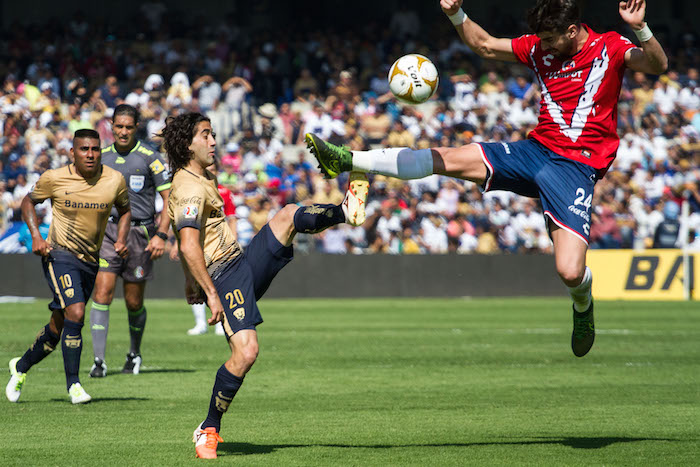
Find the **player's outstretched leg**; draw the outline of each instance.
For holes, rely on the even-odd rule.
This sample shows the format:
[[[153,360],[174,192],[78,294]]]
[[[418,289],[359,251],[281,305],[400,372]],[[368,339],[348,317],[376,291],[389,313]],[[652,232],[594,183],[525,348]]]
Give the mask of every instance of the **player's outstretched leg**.
[[[314,134],[309,133],[305,136],[308,147],[319,163],[319,167],[326,178],[335,178],[339,173],[352,171],[367,173],[374,173],[405,180],[420,179],[435,173],[467,179],[481,183],[485,176],[485,170],[480,151],[476,145],[471,145],[458,148],[413,149],[404,147],[375,149],[367,151],[351,151],[347,148],[334,145],[323,140]]]

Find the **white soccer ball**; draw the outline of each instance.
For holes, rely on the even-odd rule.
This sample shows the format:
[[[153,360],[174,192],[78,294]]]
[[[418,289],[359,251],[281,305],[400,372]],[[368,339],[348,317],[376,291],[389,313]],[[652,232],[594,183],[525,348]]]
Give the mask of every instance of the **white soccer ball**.
[[[401,101],[410,104],[419,104],[428,100],[436,92],[439,80],[437,69],[430,59],[422,55],[416,54],[408,54],[397,59],[390,69],[388,77],[389,85],[390,89],[396,98]]]

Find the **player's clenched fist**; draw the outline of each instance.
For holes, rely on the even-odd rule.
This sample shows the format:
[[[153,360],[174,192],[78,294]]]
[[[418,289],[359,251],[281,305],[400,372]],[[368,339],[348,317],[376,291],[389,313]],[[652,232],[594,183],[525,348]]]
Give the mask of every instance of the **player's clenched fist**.
[[[47,256],[51,250],[51,247],[49,243],[41,237],[35,238],[32,239],[32,250],[34,254],[42,256]]]
[[[462,5],[462,0],[440,0],[440,5],[443,11],[447,15],[452,15],[458,12]]]
[[[118,241],[114,243],[115,252],[122,258],[126,258],[128,255],[128,249],[127,245],[121,242]]]

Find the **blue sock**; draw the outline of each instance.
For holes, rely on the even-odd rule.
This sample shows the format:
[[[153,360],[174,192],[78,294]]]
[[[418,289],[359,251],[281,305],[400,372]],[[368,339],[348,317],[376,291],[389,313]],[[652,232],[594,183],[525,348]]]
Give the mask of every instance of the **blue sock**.
[[[79,368],[82,349],[82,339],[81,332],[83,327],[83,323],[75,322],[64,318],[64,325],[61,340],[67,386],[68,390],[72,384],[79,382]]]
[[[52,331],[48,323],[38,334],[33,344],[25,353],[17,363],[16,368],[19,372],[25,373],[34,365],[38,363],[51,353],[54,350],[60,339],[59,336]]]
[[[340,205],[326,204],[314,204],[309,206],[301,206],[296,212],[294,216],[294,227],[297,232],[311,234],[318,233],[332,226],[345,222],[345,216]]]
[[[227,410],[230,404],[243,382],[244,378],[236,376],[228,371],[223,364],[219,369],[217,373],[210,402],[209,411],[207,416],[201,428],[214,427],[218,433],[220,430],[221,419],[223,415]]]

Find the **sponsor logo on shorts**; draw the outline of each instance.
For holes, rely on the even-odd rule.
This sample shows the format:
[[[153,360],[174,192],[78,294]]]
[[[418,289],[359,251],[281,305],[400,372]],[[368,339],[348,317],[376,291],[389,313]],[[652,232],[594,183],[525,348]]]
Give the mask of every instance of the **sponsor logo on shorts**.
[[[569,211],[582,218],[586,221],[589,222],[590,220],[590,216],[588,212],[569,204],[568,209]]]
[[[134,276],[138,279],[140,279],[144,277],[144,268],[141,266],[137,266],[134,271]]]
[[[185,206],[183,210],[183,216],[188,219],[194,219],[197,217],[198,213],[198,206],[194,205]]]
[[[509,146],[509,145],[503,142],[500,144],[502,144],[506,153],[510,155],[511,153]]]

